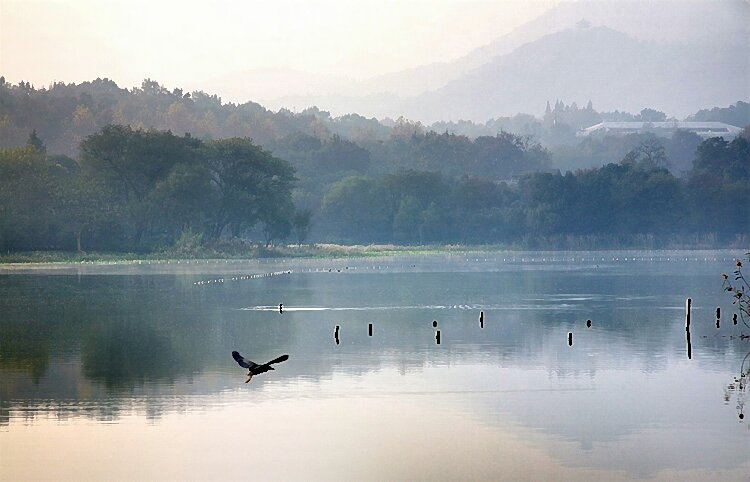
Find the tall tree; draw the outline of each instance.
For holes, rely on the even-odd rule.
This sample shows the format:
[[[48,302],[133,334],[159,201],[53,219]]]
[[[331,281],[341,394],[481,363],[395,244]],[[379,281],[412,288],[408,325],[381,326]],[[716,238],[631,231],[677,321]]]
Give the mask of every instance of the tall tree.
[[[291,198],[291,190],[296,180],[293,169],[290,164],[273,156],[267,151],[254,144],[248,139],[234,138],[207,142],[202,155],[202,159],[210,173],[213,187],[216,191],[216,207],[212,217],[212,228],[210,234],[217,239],[229,227],[233,235],[240,235],[244,229],[249,229],[262,219],[269,221],[274,217],[284,216],[290,222],[294,211],[287,208],[292,205]]]
[[[110,125],[81,142],[81,165],[86,173],[100,178],[113,193],[117,203],[135,243],[140,244],[144,234],[157,234],[162,232],[164,218],[153,215],[160,210],[160,200],[159,192],[156,188],[168,178],[172,169],[179,164],[188,164],[196,162],[197,152],[201,142],[188,136],[178,137],[167,131],[133,129],[128,126]]]

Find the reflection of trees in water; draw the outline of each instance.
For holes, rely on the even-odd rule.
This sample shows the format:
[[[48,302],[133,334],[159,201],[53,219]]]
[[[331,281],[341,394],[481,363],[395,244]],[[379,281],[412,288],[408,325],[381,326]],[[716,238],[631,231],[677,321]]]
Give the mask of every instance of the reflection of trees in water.
[[[107,324],[88,333],[82,347],[83,374],[88,378],[105,383],[107,387],[131,387],[152,380],[165,380],[172,381],[179,376],[191,374],[198,370],[198,363],[191,355],[174,344],[171,337],[141,322],[116,322]]]
[[[725,389],[724,399],[725,403],[729,403],[733,395],[736,399],[736,408],[738,411],[738,417],[740,421],[744,420],[744,412],[745,396],[747,391],[750,373],[750,352],[748,352],[743,359],[740,368],[740,372],[739,376],[734,377],[732,382],[727,385]]]
[[[49,365],[50,351],[49,344],[50,336],[46,327],[33,323],[22,323],[0,324],[0,368],[7,370],[21,370],[28,373],[35,384],[43,377]]]
[[[190,317],[181,317],[178,307],[183,305],[185,290],[172,277],[154,276],[92,276],[88,277],[56,276],[41,277],[17,275],[5,278],[0,299],[0,369],[27,371],[35,384],[48,373],[50,365],[81,350],[84,361],[85,375],[110,386],[126,386],[152,379],[169,379],[196,371],[200,364],[189,351],[201,342],[187,335],[193,325]]]
[[[28,373],[34,383],[38,383],[50,367],[50,359],[55,357],[62,347],[74,346],[79,337],[83,308],[86,302],[86,295],[77,288],[76,278],[64,276],[55,276],[44,279],[38,276],[16,275],[5,277],[0,284],[0,368],[10,370],[21,370]]]
[[[271,359],[279,353],[290,353],[290,361],[266,381],[328,379],[337,372],[357,376],[391,367],[403,373],[417,372],[432,364],[476,363],[512,367],[546,367],[557,379],[596,373],[600,367],[637,367],[648,372],[661,371],[667,364],[670,352],[683,354],[682,311],[669,312],[659,309],[674,289],[665,289],[662,277],[625,275],[599,277],[595,282],[563,272],[433,272],[367,275],[307,274],[195,288],[186,276],[139,276],[27,277],[25,288],[16,290],[25,300],[9,311],[11,319],[0,320],[0,329],[13,334],[12,357],[0,351],[0,368],[35,367],[38,378],[47,370],[47,391],[52,383],[72,385],[82,381],[94,390],[79,397],[109,404],[104,412],[90,414],[96,417],[118,417],[119,407],[130,403],[123,394],[147,395],[144,404],[156,404],[153,413],[159,413],[160,396],[171,393],[178,378],[181,391],[194,394],[213,394],[234,385],[234,364],[229,353],[236,348],[252,359]],[[485,329],[478,329],[477,310],[431,309],[268,313],[236,310],[246,306],[279,304],[286,306],[326,306],[333,307],[446,305],[473,303],[480,305],[524,304],[519,310],[485,309]],[[714,335],[713,319],[703,320],[698,313],[694,322],[694,350],[704,356],[700,363],[723,367],[730,356],[727,340],[720,337],[702,338],[703,333]],[[545,294],[558,293],[571,293],[628,294],[649,293],[651,301],[618,301],[617,297],[598,296],[595,300],[573,301]],[[48,365],[81,353],[79,373],[61,373]],[[607,349],[607,360],[589,358],[590,340],[596,339],[596,350]],[[436,349],[431,321],[437,318],[443,335],[442,346]],[[564,341],[567,331],[581,333],[571,350]],[[341,345],[337,347],[331,333],[340,324]],[[582,332],[586,318],[594,319],[595,329]],[[369,322],[376,324],[374,337],[366,336]],[[213,375],[191,379],[199,371]],[[44,396],[37,390],[27,400]],[[5,335],[0,340],[0,350],[5,349]],[[259,379],[256,391],[267,382]],[[556,309],[558,302],[571,307]]]

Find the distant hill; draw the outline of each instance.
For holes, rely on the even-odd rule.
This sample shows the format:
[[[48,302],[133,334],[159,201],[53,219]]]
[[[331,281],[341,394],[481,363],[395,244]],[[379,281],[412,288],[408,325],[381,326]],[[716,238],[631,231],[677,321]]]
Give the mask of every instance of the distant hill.
[[[306,91],[271,99],[260,95],[262,102],[273,109],[291,105],[301,108],[314,105],[338,115],[353,111],[382,118],[403,115],[427,122],[463,118],[481,121],[518,112],[542,113],[546,100],[563,99],[580,103],[592,99],[599,109],[617,108],[635,111],[649,105],[681,118],[698,108],[726,104],[750,97],[750,18],[750,3],[739,0],[721,2],[701,1],[662,2],[653,1],[603,2],[599,1],[563,2],[538,18],[454,61],[426,65],[347,84],[336,78],[326,84],[315,82]],[[498,83],[508,90],[513,82],[531,91],[510,103],[496,101],[487,105],[473,106],[488,93],[487,86]],[[586,45],[587,40],[609,42],[604,46]],[[531,95],[532,90],[544,89],[544,95]],[[469,97],[460,99],[461,84]],[[529,55],[539,56],[531,62]],[[482,89],[477,95],[473,89]]]
[[[539,17],[453,61],[425,65],[398,72],[378,76],[359,83],[359,87],[364,95],[386,92],[401,96],[413,96],[438,89],[476,68],[489,63],[499,56],[509,54],[522,45],[539,39],[547,35],[572,28],[579,24],[587,24],[593,27],[605,26],[622,32],[638,40],[670,44],[701,43],[707,42],[728,44],[744,38],[744,47],[750,47],[750,4],[739,0],[727,0],[723,2],[687,0],[671,2],[648,0],[612,1],[588,0],[589,1],[562,2]]]
[[[714,44],[688,46],[659,44],[637,40],[623,33],[603,27],[568,30],[545,36],[464,75],[442,88],[410,100],[404,107],[404,115],[422,120],[469,119],[480,121],[494,117],[519,112],[541,113],[547,100],[562,99],[584,103],[591,99],[598,110],[615,110],[637,111],[648,106],[682,118],[697,107],[728,104],[738,99],[750,99],[750,64],[738,45],[719,48]]]

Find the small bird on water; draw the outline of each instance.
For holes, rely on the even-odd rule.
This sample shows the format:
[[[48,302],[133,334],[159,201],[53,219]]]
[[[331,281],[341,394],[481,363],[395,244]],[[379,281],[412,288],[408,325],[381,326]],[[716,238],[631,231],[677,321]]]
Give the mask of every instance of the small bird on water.
[[[257,364],[241,356],[236,350],[231,353],[233,358],[241,367],[249,369],[245,383],[249,383],[254,375],[264,373],[271,370],[276,370],[270,365],[286,361],[289,357],[289,355],[285,354],[264,364]]]

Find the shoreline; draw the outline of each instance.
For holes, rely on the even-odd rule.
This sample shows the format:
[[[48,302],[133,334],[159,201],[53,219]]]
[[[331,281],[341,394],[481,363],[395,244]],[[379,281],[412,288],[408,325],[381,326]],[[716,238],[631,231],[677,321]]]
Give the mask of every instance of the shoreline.
[[[636,254],[640,257],[650,254],[669,257],[716,258],[719,254],[726,262],[747,255],[749,249],[728,247],[710,248],[702,247],[680,248],[630,248],[578,249],[524,249],[501,246],[468,246],[458,245],[436,246],[358,245],[342,245],[322,244],[313,246],[291,247],[287,246],[265,251],[266,257],[254,252],[217,253],[213,252],[182,256],[178,253],[86,253],[41,251],[9,254],[0,256],[0,273],[10,273],[20,271],[56,271],[91,266],[148,267],[166,266],[189,268],[203,265],[268,264],[307,261],[365,260],[371,258],[399,258],[440,256],[491,255],[518,258],[530,255],[532,263],[535,255],[555,258],[564,255],[603,256],[627,257]]]

